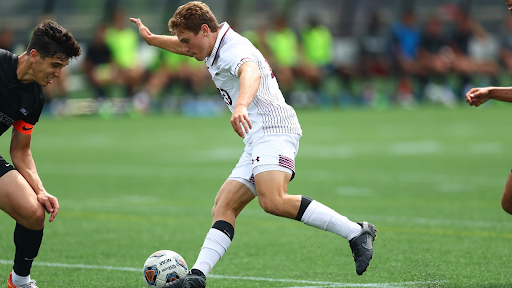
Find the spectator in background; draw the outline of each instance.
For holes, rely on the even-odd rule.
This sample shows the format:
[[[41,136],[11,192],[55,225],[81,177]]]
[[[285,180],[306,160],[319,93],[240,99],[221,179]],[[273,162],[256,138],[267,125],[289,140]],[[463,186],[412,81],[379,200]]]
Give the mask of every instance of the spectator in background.
[[[8,27],[5,27],[0,30],[0,49],[9,50],[7,51],[13,52],[14,47],[13,46],[13,33],[12,29]]]
[[[432,15],[428,18],[419,49],[419,58],[422,62],[421,66],[426,69],[428,73],[443,77],[451,70],[451,64],[453,56],[449,47],[448,42],[443,32],[443,25],[440,18],[436,15]]]
[[[125,88],[126,97],[130,97],[134,96],[136,89],[140,84],[144,73],[144,68],[140,66],[137,55],[139,38],[136,31],[130,27],[127,26],[127,18],[123,10],[115,10],[112,17],[112,26],[108,27],[105,33],[105,41],[107,45],[111,50],[113,62],[118,69],[117,82]]]
[[[470,17],[466,12],[460,11],[455,19],[455,30],[451,39],[450,44],[455,54],[453,65],[454,69],[461,77],[462,90],[459,95],[465,95],[468,90],[472,87],[472,76],[476,74],[482,74],[488,76],[489,83],[484,84],[490,84],[495,81],[498,70],[498,66],[495,60],[490,57],[487,50],[495,50],[492,39],[478,22]]]
[[[395,45],[394,46],[395,60],[396,60],[400,70],[408,74],[417,74],[421,68],[418,61],[418,51],[421,40],[421,31],[418,27],[416,17],[413,11],[407,9],[402,16],[401,21],[393,23],[392,30]]]
[[[397,101],[404,106],[409,106],[414,104],[415,100],[415,93],[418,98],[417,100],[421,101],[422,99],[421,95],[415,91],[413,82],[409,75],[417,78],[423,72],[420,63],[418,60],[418,51],[421,39],[421,32],[417,24],[415,13],[411,10],[405,10],[402,15],[401,21],[392,24],[392,33],[394,41],[393,50],[395,62],[398,66],[400,77],[398,84]]]
[[[146,113],[151,109],[151,102],[155,102],[164,95],[161,93],[170,86],[180,85],[185,84],[181,88],[181,92],[176,91],[180,89],[174,89],[172,99],[159,99],[167,101],[165,105],[167,109],[175,107],[178,103],[177,98],[182,94],[191,93],[194,95],[199,95],[204,92],[206,86],[210,85],[209,73],[205,68],[203,64],[190,57],[177,54],[161,49],[153,66],[152,65],[149,77],[143,89],[138,93],[136,97],[139,101],[139,112]]]
[[[392,73],[392,64],[390,60],[390,35],[389,30],[383,23],[379,11],[373,11],[370,15],[366,29],[360,38],[359,46],[360,52],[360,56],[362,64],[360,70],[364,78],[369,78],[373,76],[383,77],[388,76]]]
[[[389,105],[389,98],[395,91],[395,85],[393,79],[394,74],[391,50],[391,32],[388,26],[383,23],[379,10],[374,10],[369,15],[367,22],[358,43],[360,64],[357,72],[360,73],[364,81],[361,96],[363,103],[376,107],[385,108]]]
[[[265,39],[267,31],[266,24],[260,24],[262,23],[258,24],[256,29],[252,29],[244,31],[241,35],[247,38],[257,49],[261,51],[261,52],[266,58],[270,58],[271,52],[270,54],[269,48],[266,43]]]
[[[448,85],[447,76],[451,72],[454,55],[449,45],[443,30],[443,24],[440,18],[436,15],[431,15],[428,19],[424,30],[419,52],[419,58],[421,62],[421,66],[427,75],[426,84],[424,88],[423,94],[425,98],[433,102],[439,102],[448,106],[452,106],[456,103],[456,98],[451,87]]]
[[[90,84],[93,88],[95,92],[95,98],[101,102],[106,98],[107,94],[105,90],[106,86],[113,83],[116,77],[115,68],[112,61],[112,54],[109,47],[105,44],[105,36],[106,26],[102,24],[95,29],[94,37],[87,47],[85,58],[83,64],[83,69]]]
[[[320,88],[321,82],[325,75],[332,73],[334,69],[333,64],[333,36],[328,27],[320,24],[318,18],[311,16],[309,19],[308,24],[301,29],[300,33],[303,51],[304,61],[300,68],[300,72],[302,76],[310,85],[313,90],[318,93]]]
[[[509,74],[512,73],[512,18],[508,18],[506,22],[505,29],[500,38],[501,48],[500,54],[500,58],[504,67]]]
[[[299,41],[296,34],[288,25],[287,18],[283,15],[279,15],[274,18],[274,25],[273,29],[268,30],[265,36],[265,41],[270,53],[270,63],[273,68],[273,72],[278,80],[280,86],[285,97],[293,90],[295,81],[298,73],[299,61]]]

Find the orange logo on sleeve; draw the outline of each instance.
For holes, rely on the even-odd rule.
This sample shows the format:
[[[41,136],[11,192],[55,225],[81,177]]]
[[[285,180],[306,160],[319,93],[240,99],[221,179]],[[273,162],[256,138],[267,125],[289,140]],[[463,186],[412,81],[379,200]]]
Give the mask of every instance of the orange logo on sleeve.
[[[13,125],[13,127],[19,132],[28,135],[32,134],[34,125],[27,123],[26,122],[22,120],[17,120]]]

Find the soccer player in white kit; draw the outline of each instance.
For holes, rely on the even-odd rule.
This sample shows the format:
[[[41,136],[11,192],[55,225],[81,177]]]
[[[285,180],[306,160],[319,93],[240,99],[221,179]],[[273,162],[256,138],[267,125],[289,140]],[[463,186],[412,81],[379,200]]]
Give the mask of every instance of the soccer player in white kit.
[[[191,56],[197,60],[205,62],[215,84],[232,114],[231,123],[236,133],[243,138],[246,146],[244,152],[236,166],[218,192],[213,209],[213,225],[207,234],[197,259],[190,273],[176,281],[168,283],[163,287],[206,287],[206,277],[231,244],[234,234],[235,219],[246,205],[257,196],[260,205],[267,213],[300,221],[308,225],[334,233],[348,240],[353,253],[357,274],[361,275],[366,271],[373,254],[373,244],[376,230],[373,224],[365,222],[353,222],[326,206],[305,196],[287,194],[288,183],[295,176],[295,164],[294,160],[299,148],[299,141],[302,132],[294,109],[286,103],[270,67],[261,53],[248,40],[232,30],[226,21],[219,25],[215,17],[207,5],[198,1],[192,1],[179,7],[169,22],[169,28],[174,36],[155,35],[138,19],[130,18],[138,26],[141,37],[149,44],[179,54]]]

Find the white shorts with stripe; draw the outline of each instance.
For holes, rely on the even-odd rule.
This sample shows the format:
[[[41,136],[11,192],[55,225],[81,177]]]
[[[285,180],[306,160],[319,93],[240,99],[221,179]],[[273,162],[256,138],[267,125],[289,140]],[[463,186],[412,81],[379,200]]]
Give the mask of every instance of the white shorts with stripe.
[[[299,147],[299,140],[301,136],[296,134],[264,134],[247,144],[243,153],[228,179],[235,180],[244,183],[257,197],[257,194],[254,180],[254,176],[261,172],[277,170],[286,172],[291,174],[293,179],[295,175],[295,160]]]

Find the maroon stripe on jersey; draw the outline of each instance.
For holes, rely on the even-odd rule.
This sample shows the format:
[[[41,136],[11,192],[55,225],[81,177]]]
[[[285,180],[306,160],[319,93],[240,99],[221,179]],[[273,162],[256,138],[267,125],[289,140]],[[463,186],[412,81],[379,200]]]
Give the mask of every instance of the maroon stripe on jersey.
[[[212,62],[212,67],[215,62],[218,56],[218,52],[223,41],[225,36],[226,36],[227,32],[231,29],[229,26],[225,33],[222,37],[220,43],[219,41],[219,46],[218,46],[216,51],[215,52],[214,60]]]
[[[260,74],[262,75],[260,87],[261,89],[253,100],[253,102],[262,118],[262,129],[265,134],[274,133],[301,134],[300,127],[293,108],[286,104],[282,95],[279,91],[272,92],[271,87],[273,83],[268,83],[271,81],[276,81],[270,78],[271,76],[263,66],[259,65]]]
[[[249,180],[252,184],[255,184],[255,181],[254,174],[251,174],[251,176]]]
[[[238,72],[237,72],[240,67],[247,62],[253,62],[257,64],[257,61],[255,59],[248,57],[244,57],[246,58],[242,58],[238,63],[235,69],[235,74],[238,74]],[[238,77],[238,75],[236,75],[234,76]]]

